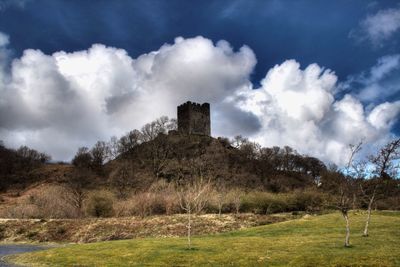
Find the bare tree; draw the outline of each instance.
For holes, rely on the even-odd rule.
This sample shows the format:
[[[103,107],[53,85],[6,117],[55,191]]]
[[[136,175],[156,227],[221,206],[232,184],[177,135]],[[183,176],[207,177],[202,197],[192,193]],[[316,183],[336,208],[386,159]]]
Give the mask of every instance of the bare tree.
[[[249,142],[247,138],[246,138],[241,135],[236,135],[238,136],[234,136],[232,140],[230,141],[231,145],[235,147],[236,148],[240,148],[242,144],[247,143]]]
[[[138,145],[141,143],[141,139],[142,139],[140,131],[135,129],[136,130],[133,130],[128,133],[120,138],[118,142],[118,152],[119,154],[123,154],[131,151]]]
[[[336,180],[335,182],[337,186],[337,192],[331,192],[336,194],[335,201],[335,206],[341,213],[346,223],[345,247],[350,247],[350,222],[348,212],[350,210],[351,204],[352,196],[354,192],[354,182],[352,178],[351,173],[353,162],[356,155],[362,148],[362,142],[360,142],[356,145],[349,145],[350,153],[348,161],[345,170],[346,172],[344,176],[337,172]]]
[[[119,141],[117,137],[116,136],[112,136],[109,141],[107,145],[108,145],[109,149],[108,150],[109,154],[108,158],[111,160],[115,159],[119,154]]]
[[[367,210],[367,217],[365,223],[363,234],[364,237],[367,237],[369,235],[368,231],[370,223],[371,217],[372,208],[377,198],[377,193],[379,189],[379,185],[380,181],[376,179],[372,179],[374,180],[365,181],[364,183],[360,184],[360,189],[363,197],[366,201],[368,203]]]
[[[400,138],[390,142],[383,147],[375,157],[371,157],[371,161],[375,166],[375,173],[382,179],[388,179],[398,176],[399,172],[399,166],[397,161],[400,160]]]
[[[141,134],[142,140],[143,142],[147,142],[153,140],[161,133],[166,134],[168,130],[172,130],[172,129],[176,128],[176,123],[174,119],[170,120],[167,116],[163,116],[151,122],[144,125],[141,130]]]
[[[77,210],[79,216],[83,215],[82,214],[83,203],[87,196],[87,192],[86,188],[90,183],[91,176],[91,172],[87,169],[77,169],[68,177],[64,186],[66,190],[66,194],[63,195],[63,198],[72,206]]]
[[[241,204],[241,200],[243,196],[243,192],[239,188],[235,188],[229,192],[230,198],[233,204],[234,204],[235,211],[236,217],[239,213]]]
[[[151,164],[154,176],[158,179],[166,167],[168,163],[168,160],[172,151],[171,143],[169,142],[168,137],[168,136],[164,134],[160,134],[153,140],[151,142],[147,147],[148,159],[151,160],[150,164]]]
[[[93,158],[87,147],[80,147],[74,157],[72,161],[72,164],[76,167],[82,169],[90,169],[91,167]]]
[[[396,176],[399,170],[399,166],[395,164],[400,158],[400,138],[390,142],[380,149],[377,155],[370,157],[370,162],[374,165],[374,169],[373,173],[376,175],[375,179],[371,179],[360,185],[360,188],[364,198],[367,200],[368,204],[367,212],[367,216],[363,233],[363,236],[366,237],[369,235],[368,230],[370,224],[372,207],[378,197],[382,195],[385,190],[382,190],[384,185],[387,184],[387,180],[392,178]]]
[[[146,146],[148,155],[145,157],[151,160],[151,164],[153,171],[154,176],[158,179],[167,165],[171,150],[171,145],[166,134],[168,131],[176,128],[176,121],[165,116],[159,118],[154,121],[143,126],[141,132],[141,141],[150,143]]]
[[[349,188],[348,181],[343,181],[343,182],[339,187],[339,195],[340,197],[338,202],[337,203],[337,207],[345,220],[346,224],[346,231],[345,242],[344,246],[346,247],[350,247],[350,241],[349,243],[350,235],[350,223],[348,213],[350,206],[351,199],[349,196]]]
[[[173,130],[177,130],[177,119],[173,118],[171,118],[166,125],[166,128],[168,131]]]
[[[225,203],[226,202],[227,190],[225,183],[226,182],[219,178],[215,184],[216,192],[216,197],[218,208],[218,215],[221,216],[222,212],[223,206]]]
[[[127,196],[130,188],[132,187],[133,183],[133,179],[135,175],[133,167],[127,160],[126,160],[118,164],[118,165],[110,174],[110,181],[113,186],[117,191],[118,197],[123,198],[121,199],[126,199]]]
[[[187,230],[188,248],[191,249],[192,247],[191,241],[192,229],[192,214],[201,212],[207,202],[208,194],[211,186],[210,179],[206,179],[201,176],[197,177],[197,178],[182,182],[178,182],[177,186],[177,190],[180,206],[184,210],[187,215],[188,220],[187,225]]]
[[[42,164],[47,162],[51,160],[50,156],[44,153],[39,152],[26,146],[22,146],[16,150],[16,154],[20,157],[21,169],[23,169],[30,170],[39,166]]]
[[[93,168],[98,171],[101,171],[103,165],[108,158],[110,154],[110,149],[107,143],[103,141],[98,141],[93,147],[90,152],[92,152],[91,153],[93,160],[92,159]]]

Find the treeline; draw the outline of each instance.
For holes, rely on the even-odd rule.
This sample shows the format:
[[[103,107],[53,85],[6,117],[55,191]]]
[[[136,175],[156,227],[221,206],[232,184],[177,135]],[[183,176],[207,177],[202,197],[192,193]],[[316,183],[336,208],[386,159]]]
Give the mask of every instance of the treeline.
[[[143,126],[140,131],[135,129],[131,131],[119,138],[115,137],[116,136],[111,137],[109,141],[99,141],[90,149],[87,147],[80,147],[77,152],[72,161],[72,164],[78,168],[83,168],[90,169],[102,175],[104,163],[116,159],[119,155],[124,155],[131,152],[139,145],[146,142],[149,142],[155,139],[161,134],[166,134],[172,130],[176,130],[177,127],[175,119],[170,119],[166,116],[162,116],[154,121]]]
[[[25,183],[24,179],[26,176],[26,174],[35,169],[50,161],[51,157],[44,153],[37,151],[26,146],[22,146],[18,149],[14,149],[6,148],[1,140],[0,142],[0,190],[4,190],[8,188],[8,186],[13,184],[22,182]]]

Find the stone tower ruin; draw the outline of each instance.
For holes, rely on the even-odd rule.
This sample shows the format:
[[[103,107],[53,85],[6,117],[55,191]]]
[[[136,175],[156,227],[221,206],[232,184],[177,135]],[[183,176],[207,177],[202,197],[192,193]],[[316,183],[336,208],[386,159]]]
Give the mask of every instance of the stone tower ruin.
[[[210,104],[206,103],[200,104],[189,101],[177,107],[178,129],[179,132],[185,134],[189,134],[205,135],[210,136],[211,132],[210,119]]]

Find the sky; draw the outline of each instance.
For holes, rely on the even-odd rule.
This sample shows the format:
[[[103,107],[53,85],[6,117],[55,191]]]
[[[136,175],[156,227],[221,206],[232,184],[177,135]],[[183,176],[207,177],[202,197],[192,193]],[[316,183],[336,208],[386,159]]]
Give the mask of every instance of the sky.
[[[120,136],[163,115],[176,118],[176,106],[188,100],[211,103],[212,135],[231,137],[240,134],[267,147],[289,145],[302,154],[318,157],[328,163],[343,165],[347,160],[349,144],[355,144],[363,140],[366,154],[392,139],[400,136],[400,5],[398,1],[339,0],[335,1],[295,0],[170,1],[80,0],[0,0],[0,139],[10,148],[26,145],[52,155],[54,160],[70,160],[80,146],[91,146],[98,140],[107,140],[112,136]]]

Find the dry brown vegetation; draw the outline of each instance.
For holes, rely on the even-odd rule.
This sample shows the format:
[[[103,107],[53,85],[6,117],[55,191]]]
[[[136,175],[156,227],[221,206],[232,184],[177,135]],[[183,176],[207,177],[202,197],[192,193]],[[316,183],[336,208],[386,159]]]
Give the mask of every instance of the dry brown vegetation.
[[[139,237],[161,237],[184,236],[187,230],[186,225],[186,217],[183,215],[173,215],[169,216],[149,216],[144,218],[138,217],[110,218],[105,218],[97,219],[93,218],[81,219],[21,219],[17,220],[13,219],[0,219],[0,240],[6,242],[74,242],[83,243],[122,239],[127,239]],[[199,215],[193,217],[193,222],[196,226],[193,231],[195,235],[211,234],[230,231],[238,229],[278,222],[298,217],[299,215],[284,214],[278,215],[265,215],[243,214],[236,216],[229,214],[220,215],[207,215]]]
[[[161,180],[154,183],[149,190],[129,194],[124,198],[118,198],[117,192],[106,189],[87,189],[82,192],[82,205],[80,209],[76,204],[74,192],[71,192],[69,187],[61,183],[44,184],[21,191],[17,194],[9,193],[3,196],[0,208],[0,218],[37,219],[56,219],[102,217],[118,217],[137,216],[142,218],[155,215],[169,215],[186,212],[182,207],[179,196],[180,192],[174,184]],[[282,212],[305,211],[313,213],[320,212],[329,200],[329,195],[313,190],[296,191],[289,193],[282,193],[278,194],[259,191],[250,191],[246,192],[240,189],[229,189],[222,193],[210,184],[201,204],[201,209],[194,208],[192,212],[196,214],[209,213],[207,214],[250,213],[265,215]]]

